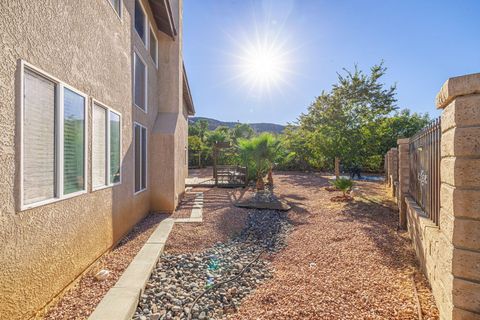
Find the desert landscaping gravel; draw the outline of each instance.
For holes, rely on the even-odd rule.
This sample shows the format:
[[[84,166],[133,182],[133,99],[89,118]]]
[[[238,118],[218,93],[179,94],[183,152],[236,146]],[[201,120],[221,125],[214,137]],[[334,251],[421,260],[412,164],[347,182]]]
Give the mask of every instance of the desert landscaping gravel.
[[[171,233],[162,256],[141,299],[134,319],[182,319],[188,314],[200,319],[419,319],[417,303],[418,298],[423,319],[438,319],[438,312],[427,281],[419,269],[407,232],[397,230],[398,213],[392,199],[387,196],[385,186],[380,182],[356,182],[353,202],[333,202],[329,200],[339,194],[325,190],[329,185],[327,177],[318,173],[304,173],[292,172],[275,174],[275,194],[288,202],[293,209],[279,218],[282,226],[278,243],[265,253],[238,279],[208,291],[192,310],[189,306],[195,297],[209,287],[234,276],[254,258],[265,245],[272,229],[249,240],[244,236],[254,220],[260,223],[274,216],[272,211],[259,211],[236,208],[232,203],[252,196],[252,190],[236,189],[194,188],[192,192],[204,192],[203,223],[176,223]],[[113,283],[94,283],[89,275],[84,285],[79,285],[88,289],[67,294],[67,298],[50,312],[48,319],[85,319]],[[187,217],[191,209],[187,198],[173,217]],[[124,257],[120,261],[118,270],[126,268]],[[115,276],[107,281],[112,282],[121,275],[115,272]]]
[[[356,186],[361,197],[355,197],[354,201],[346,203],[334,203],[328,200],[334,195],[324,189],[328,186],[328,180],[317,174],[290,173],[276,175],[276,193],[289,201],[293,208],[289,215],[290,222],[294,225],[294,229],[289,235],[286,248],[273,257],[271,267],[275,270],[271,279],[246,298],[235,315],[230,315],[229,319],[419,319],[413,282],[417,289],[423,319],[438,319],[438,312],[426,280],[417,265],[411,243],[406,233],[397,231],[398,213],[390,207],[394,205],[386,195],[384,184],[377,182],[357,182]]]
[[[140,300],[134,320],[183,319],[201,319],[222,318],[225,314],[234,313],[240,304],[241,300],[259,285],[272,276],[268,261],[264,257],[283,248],[285,243],[285,236],[289,227],[285,214],[267,210],[259,210],[249,212],[246,226],[239,235],[223,243],[218,243],[211,248],[200,253],[180,254],[175,255],[169,254],[162,255],[154,271]]]
[[[77,282],[49,307],[44,319],[53,320],[74,320],[87,319],[106,293],[116,282],[120,277],[131,261],[161,221],[167,217],[166,215],[151,214],[146,217],[133,228],[119,243],[115,248],[101,257]],[[94,274],[103,269],[107,269],[110,273],[106,280],[102,281],[97,281]],[[43,318],[41,314],[36,318]]]
[[[233,203],[245,196],[246,191],[242,189],[199,188],[195,188],[190,192],[203,192],[203,223],[175,223],[164,250],[168,253],[186,253],[199,252],[209,248],[216,243],[226,241],[231,237],[239,233],[245,225],[248,213],[248,210],[240,208],[234,207]],[[175,213],[173,217],[185,217],[190,214],[192,208],[190,202],[184,202],[180,207],[182,214]]]

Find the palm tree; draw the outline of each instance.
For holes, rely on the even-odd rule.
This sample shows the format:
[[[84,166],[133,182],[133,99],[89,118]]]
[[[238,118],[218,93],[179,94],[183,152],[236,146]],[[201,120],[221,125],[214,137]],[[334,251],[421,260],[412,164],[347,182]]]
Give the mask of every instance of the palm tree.
[[[252,168],[256,179],[256,186],[257,190],[264,190],[265,186],[263,179],[264,175],[268,173],[269,177],[268,178],[270,185],[273,186],[273,182],[272,171],[274,162],[278,154],[279,142],[272,134],[266,133],[262,133],[261,135],[248,139],[239,139],[238,143],[240,152],[245,163],[251,173]]]

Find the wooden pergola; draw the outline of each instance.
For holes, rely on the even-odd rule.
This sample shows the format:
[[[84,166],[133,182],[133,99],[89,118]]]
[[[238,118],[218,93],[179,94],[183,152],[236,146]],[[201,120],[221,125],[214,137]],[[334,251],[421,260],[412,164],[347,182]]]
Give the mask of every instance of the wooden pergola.
[[[247,168],[242,166],[234,165],[218,165],[218,158],[221,150],[224,149],[231,148],[231,144],[228,142],[217,142],[213,147],[213,152],[212,156],[213,160],[213,173],[215,184],[215,186],[231,187],[246,186],[248,182],[247,177]]]

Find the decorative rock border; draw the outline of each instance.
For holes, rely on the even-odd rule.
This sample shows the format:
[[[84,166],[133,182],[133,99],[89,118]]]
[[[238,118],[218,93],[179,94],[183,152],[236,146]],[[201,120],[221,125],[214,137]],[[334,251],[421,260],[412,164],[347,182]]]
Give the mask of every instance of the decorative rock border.
[[[286,215],[275,210],[251,210],[248,216],[247,222],[241,233],[225,242],[217,243],[208,249],[201,252],[184,254],[163,254],[153,271],[139,302],[133,320],[159,320],[184,319],[199,320],[223,318],[227,314],[235,313],[240,305],[242,300],[273,275],[268,259],[261,258],[263,254],[268,255],[280,251],[285,245],[286,235],[291,226],[286,219]]]
[[[89,318],[91,320],[130,320],[134,314],[141,295],[160,256],[163,252],[165,244],[172,229],[175,223],[201,223],[203,220],[203,192],[195,192],[196,196],[194,202],[190,218],[178,218],[180,219],[167,218],[161,222],[142,248],[137,254],[115,285],[106,294]]]

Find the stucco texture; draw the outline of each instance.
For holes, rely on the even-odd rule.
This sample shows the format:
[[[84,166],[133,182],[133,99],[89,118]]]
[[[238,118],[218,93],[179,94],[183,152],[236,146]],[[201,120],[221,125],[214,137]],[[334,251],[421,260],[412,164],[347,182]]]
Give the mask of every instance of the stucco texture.
[[[159,53],[168,49],[171,55],[160,61],[158,71],[152,61],[148,59],[149,107],[147,114],[132,105],[132,62],[133,48],[138,49],[143,56],[148,54],[145,48],[137,47],[139,39],[132,29],[133,0],[125,0],[120,19],[107,0],[78,1],[74,0],[7,0],[0,2],[0,50],[0,152],[0,264],[0,319],[28,319],[32,317],[115,243],[151,210],[173,209],[184,186],[185,167],[180,171],[175,169],[172,176],[166,176],[156,182],[153,172],[164,171],[162,166],[175,168],[175,162],[184,158],[183,148],[186,140],[186,118],[182,117],[181,89],[158,98],[172,88],[162,88],[161,81],[181,79],[175,66],[172,70],[171,61],[181,63],[181,43],[159,33]],[[20,63],[21,59],[88,95],[120,113],[122,117],[122,184],[96,191],[91,189],[91,129],[88,134],[87,194],[24,211],[20,211],[19,194],[21,148],[19,139],[20,121]],[[166,135],[165,148],[175,154],[163,164],[149,153],[148,186],[146,191],[134,196],[134,159],[132,139],[133,120],[143,124],[148,128],[149,150],[162,150],[151,137],[162,108],[177,115],[175,130]],[[157,208],[151,207],[154,185],[163,185],[175,191]],[[89,103],[88,127],[91,128],[91,103]]]

